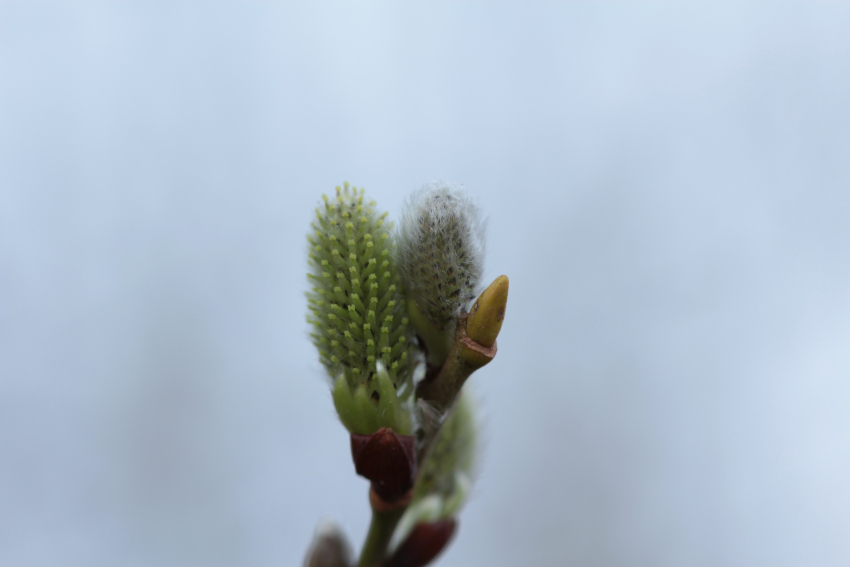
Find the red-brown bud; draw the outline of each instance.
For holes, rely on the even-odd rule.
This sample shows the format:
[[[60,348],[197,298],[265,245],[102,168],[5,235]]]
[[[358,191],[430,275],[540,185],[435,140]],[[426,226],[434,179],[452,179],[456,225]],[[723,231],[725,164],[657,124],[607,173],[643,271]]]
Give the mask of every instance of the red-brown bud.
[[[390,559],[385,563],[383,567],[424,567],[436,558],[447,545],[456,531],[457,521],[452,518],[434,522],[417,524],[406,539],[398,548]]]
[[[416,470],[415,440],[413,436],[398,435],[390,428],[382,428],[372,435],[351,434],[351,450],[356,472],[371,481],[373,490],[384,501],[388,503],[396,502],[407,494],[413,486]]]

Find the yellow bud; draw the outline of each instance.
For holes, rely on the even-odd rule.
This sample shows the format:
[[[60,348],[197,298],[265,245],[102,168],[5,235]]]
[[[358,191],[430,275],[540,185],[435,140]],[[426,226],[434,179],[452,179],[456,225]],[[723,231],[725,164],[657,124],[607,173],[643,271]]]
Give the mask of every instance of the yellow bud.
[[[507,276],[502,275],[496,278],[484,291],[475,302],[468,316],[467,323],[467,336],[484,347],[489,347],[494,344],[502,326],[508,294],[509,281]]]

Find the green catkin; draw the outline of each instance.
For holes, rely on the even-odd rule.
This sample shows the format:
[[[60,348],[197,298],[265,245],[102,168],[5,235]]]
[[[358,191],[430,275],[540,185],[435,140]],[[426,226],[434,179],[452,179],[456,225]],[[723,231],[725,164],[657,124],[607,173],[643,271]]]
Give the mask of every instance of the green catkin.
[[[477,447],[475,408],[469,392],[462,392],[452,412],[444,424],[432,450],[418,476],[411,504],[400,521],[392,542],[391,549],[401,543],[418,523],[438,521],[456,516],[468,497],[474,472]]]
[[[425,463],[415,487],[414,502],[436,493],[446,501],[450,500],[457,490],[463,490],[467,487],[458,486],[459,478],[469,478],[472,473],[476,451],[475,421],[474,410],[469,393],[461,392],[455,407],[444,424],[429,456]]]
[[[313,330],[311,337],[319,353],[319,357],[335,384],[342,378],[348,388],[334,387],[334,398],[343,423],[350,429],[370,429],[387,424],[360,415],[364,410],[361,397],[344,409],[346,389],[353,399],[357,389],[364,388],[377,411],[383,393],[392,398],[402,393],[403,397],[413,392],[412,376],[415,357],[398,273],[393,263],[393,241],[390,237],[391,225],[385,221],[387,213],[379,215],[375,209],[375,201],[365,201],[364,191],[350,186],[346,183],[331,199],[324,195],[308,234],[311,289],[308,293],[308,320]],[[376,379],[379,371],[385,373],[389,381]],[[392,392],[385,392],[382,383],[391,385]]]

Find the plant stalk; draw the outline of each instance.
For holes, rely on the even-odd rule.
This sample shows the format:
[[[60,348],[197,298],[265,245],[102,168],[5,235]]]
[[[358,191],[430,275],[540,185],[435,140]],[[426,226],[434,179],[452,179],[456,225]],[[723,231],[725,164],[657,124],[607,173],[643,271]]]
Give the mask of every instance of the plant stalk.
[[[374,496],[372,496],[372,517],[368,533],[360,557],[357,567],[380,567],[386,558],[388,545],[399,521],[407,507],[409,499],[399,505],[387,510],[376,507]]]

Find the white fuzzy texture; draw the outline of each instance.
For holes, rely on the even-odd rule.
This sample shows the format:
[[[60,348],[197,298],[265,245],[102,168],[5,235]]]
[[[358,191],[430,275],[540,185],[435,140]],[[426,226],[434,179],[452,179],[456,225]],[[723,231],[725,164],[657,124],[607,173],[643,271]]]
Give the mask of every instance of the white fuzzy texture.
[[[416,302],[422,312],[440,329],[447,329],[452,326],[460,309],[465,308],[477,295],[483,270],[484,244],[484,227],[478,209],[458,183],[431,182],[410,196],[405,205],[397,235],[397,262],[408,297]]]

